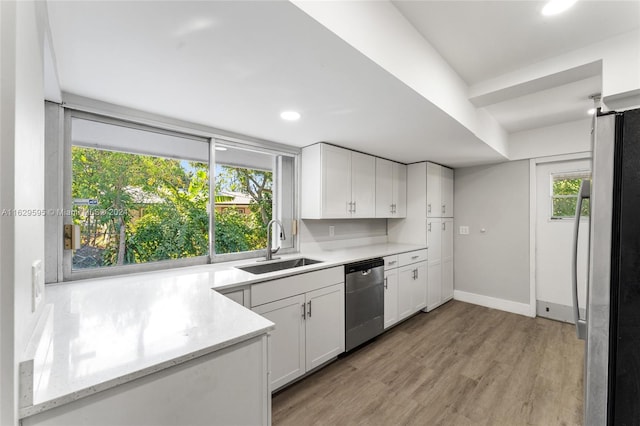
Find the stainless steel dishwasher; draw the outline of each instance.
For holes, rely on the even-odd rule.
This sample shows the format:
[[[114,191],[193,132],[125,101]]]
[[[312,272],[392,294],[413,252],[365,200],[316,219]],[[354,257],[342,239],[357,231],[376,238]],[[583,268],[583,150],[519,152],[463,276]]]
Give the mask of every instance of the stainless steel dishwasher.
[[[384,326],[384,260],[379,258],[345,265],[345,350],[348,351],[364,343],[383,332]]]

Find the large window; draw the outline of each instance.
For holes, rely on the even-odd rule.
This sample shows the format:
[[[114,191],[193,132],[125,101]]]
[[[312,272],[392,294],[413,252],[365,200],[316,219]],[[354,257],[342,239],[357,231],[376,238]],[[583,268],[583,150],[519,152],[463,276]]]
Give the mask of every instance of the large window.
[[[63,252],[63,279],[98,276],[259,256],[263,254],[267,244],[267,224],[273,219],[281,220],[284,229],[272,227],[274,246],[285,250],[295,248],[294,239],[290,234],[294,217],[295,153],[284,153],[259,144],[225,139],[200,137],[77,112],[67,113],[66,168],[64,188],[64,223],[78,225],[80,232],[80,248]]]
[[[587,171],[578,171],[576,172],[551,175],[551,219],[569,219],[575,217],[576,209],[580,186],[582,179],[591,179],[591,173]],[[582,205],[581,216],[589,216],[589,199],[584,199]]]

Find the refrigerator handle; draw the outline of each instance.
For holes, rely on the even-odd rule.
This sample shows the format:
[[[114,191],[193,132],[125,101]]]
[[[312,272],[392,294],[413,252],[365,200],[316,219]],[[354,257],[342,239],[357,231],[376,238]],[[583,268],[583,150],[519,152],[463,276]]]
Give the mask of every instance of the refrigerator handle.
[[[578,251],[579,233],[581,212],[584,199],[590,198],[590,180],[586,179],[582,179],[580,187],[576,208],[574,227],[574,243],[572,257],[572,278],[573,314],[576,327],[576,332],[579,339],[586,340],[586,320],[580,318],[578,299],[578,281],[577,277],[578,263]]]

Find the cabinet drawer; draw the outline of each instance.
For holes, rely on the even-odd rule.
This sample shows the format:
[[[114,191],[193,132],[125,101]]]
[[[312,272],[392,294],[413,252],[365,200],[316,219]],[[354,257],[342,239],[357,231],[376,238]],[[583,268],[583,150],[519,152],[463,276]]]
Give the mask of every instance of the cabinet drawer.
[[[398,255],[390,255],[392,256],[387,256],[383,258],[384,260],[384,269],[385,271],[391,269],[399,267],[399,260]]]
[[[252,285],[251,290],[251,308],[260,305],[311,291],[328,286],[344,282],[344,267],[340,266],[322,270],[305,273],[265,282]]]
[[[422,250],[418,250],[410,252],[398,254],[400,266],[404,266],[410,264],[418,262],[427,261],[427,250],[426,249]]]

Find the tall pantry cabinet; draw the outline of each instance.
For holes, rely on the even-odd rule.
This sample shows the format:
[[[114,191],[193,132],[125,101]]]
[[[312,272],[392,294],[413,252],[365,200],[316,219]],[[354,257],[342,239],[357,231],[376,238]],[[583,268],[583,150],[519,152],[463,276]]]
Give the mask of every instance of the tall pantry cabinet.
[[[453,189],[454,177],[453,170],[438,164],[427,162],[408,164],[407,175],[407,215],[405,220],[398,220],[390,219],[388,223],[388,233],[391,241],[414,243],[428,246],[427,312],[432,310],[453,298],[453,240],[454,230]]]

